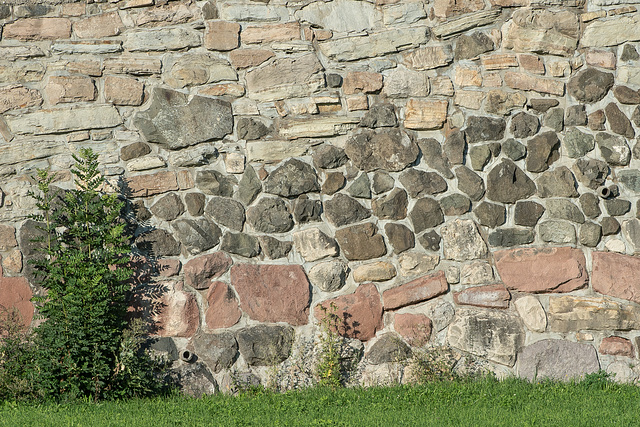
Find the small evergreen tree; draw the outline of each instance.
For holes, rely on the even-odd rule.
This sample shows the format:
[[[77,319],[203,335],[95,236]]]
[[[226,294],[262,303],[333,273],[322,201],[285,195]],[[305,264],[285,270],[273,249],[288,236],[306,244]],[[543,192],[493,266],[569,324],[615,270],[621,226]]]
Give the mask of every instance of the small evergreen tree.
[[[37,181],[41,194],[31,194],[41,212],[32,217],[41,222],[45,237],[41,239],[44,256],[34,261],[39,282],[46,292],[44,296],[35,298],[40,315],[44,320],[35,330],[35,350],[34,354],[35,378],[43,395],[49,397],[65,396],[69,398],[90,397],[96,400],[105,398],[155,394],[161,389],[153,372],[160,366],[140,350],[140,329],[138,324],[134,336],[128,328],[126,316],[132,271],[127,265],[131,251],[130,236],[125,233],[126,223],[120,218],[124,203],[118,199],[117,194],[104,194],[101,190],[106,183],[98,168],[97,154],[89,149],[81,149],[74,159],[76,163],[71,171],[75,177],[76,189],[65,191],[57,190],[51,185],[56,176],[45,170],[38,170]]]

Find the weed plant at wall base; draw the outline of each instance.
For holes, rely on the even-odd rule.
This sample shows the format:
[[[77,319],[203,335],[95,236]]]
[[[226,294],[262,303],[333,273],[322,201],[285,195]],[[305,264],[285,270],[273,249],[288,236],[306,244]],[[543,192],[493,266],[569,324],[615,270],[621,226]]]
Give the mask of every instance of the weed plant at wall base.
[[[31,218],[39,222],[41,236],[34,241],[39,247],[39,255],[32,260],[40,292],[34,299],[42,322],[35,329],[32,336],[19,338],[30,343],[17,342],[17,338],[3,340],[2,353],[16,347],[23,358],[28,354],[28,362],[24,372],[4,363],[5,375],[13,376],[22,381],[31,381],[31,387],[25,386],[31,395],[47,399],[66,399],[89,398],[94,400],[158,394],[167,391],[157,378],[165,366],[163,362],[150,358],[141,348],[144,326],[138,321],[130,326],[126,317],[131,284],[132,270],[127,267],[131,254],[130,236],[125,233],[126,224],[120,216],[124,204],[116,194],[105,194],[100,191],[105,182],[98,169],[97,155],[91,149],[82,149],[74,157],[75,165],[72,169],[77,189],[63,191],[52,186],[56,176],[45,170],[38,170],[36,178],[40,194],[31,193],[40,212]]]

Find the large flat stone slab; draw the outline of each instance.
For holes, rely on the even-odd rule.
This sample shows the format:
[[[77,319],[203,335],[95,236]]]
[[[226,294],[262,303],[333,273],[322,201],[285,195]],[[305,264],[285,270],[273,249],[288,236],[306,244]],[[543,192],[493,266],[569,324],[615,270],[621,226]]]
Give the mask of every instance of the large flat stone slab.
[[[555,332],[570,332],[584,330],[634,330],[640,328],[640,311],[636,305],[630,304],[623,304],[608,298],[600,297],[577,297],[567,296],[550,297],[548,313],[549,329]]]
[[[148,109],[137,113],[133,121],[134,126],[139,129],[147,141],[161,144],[172,150],[186,147],[207,141],[221,139],[233,131],[233,120],[231,104],[226,101],[199,96],[194,96],[190,101],[186,94],[168,89],[154,88],[152,95],[152,100]]]
[[[640,276],[637,271],[640,271],[640,257],[625,255],[612,252],[592,252],[592,262],[593,266],[592,275],[592,285],[594,290],[600,293],[618,298],[622,298],[633,302],[640,303]]]
[[[231,283],[238,293],[241,308],[251,319],[263,322],[286,322],[294,326],[308,324],[308,315],[310,296],[310,286],[305,273],[301,266],[295,265],[268,265],[236,264],[231,269],[230,275]]]
[[[594,373],[599,370],[600,366],[595,348],[590,344],[577,343],[561,340],[545,339],[532,344],[524,348],[518,355],[518,363],[516,369],[518,376],[533,381],[547,378],[555,380],[561,380],[565,381],[583,378],[587,374]]]
[[[519,317],[500,311],[477,309],[478,310],[459,309],[449,327],[447,337],[448,343],[453,347],[507,366],[514,366],[516,359],[516,354],[524,344],[525,332]]]
[[[13,134],[33,134],[37,135],[68,132],[82,130],[114,127],[122,124],[123,120],[116,108],[110,105],[93,105],[91,106],[79,106],[67,109],[50,109],[27,113],[15,116],[5,115],[4,118],[10,130]]]
[[[496,251],[494,255],[497,270],[507,288],[525,292],[537,293],[556,292],[568,292],[585,287],[588,282],[588,276],[584,254],[581,250],[569,247],[560,247],[556,248],[525,248]]]

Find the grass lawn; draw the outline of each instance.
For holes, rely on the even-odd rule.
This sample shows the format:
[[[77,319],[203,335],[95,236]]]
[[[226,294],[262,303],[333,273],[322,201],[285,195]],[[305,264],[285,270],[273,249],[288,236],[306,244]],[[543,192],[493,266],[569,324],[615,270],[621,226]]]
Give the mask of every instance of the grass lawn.
[[[431,383],[426,385],[362,389],[340,389],[334,390],[318,388],[282,394],[259,392],[236,397],[216,396],[200,399],[176,397],[167,399],[135,400],[95,404],[89,403],[28,405],[8,403],[0,404],[0,426],[153,426],[403,426],[479,426],[635,426],[640,425],[640,387],[613,384],[597,380],[574,384],[552,383],[532,384],[513,379],[499,382],[490,378],[476,381]]]

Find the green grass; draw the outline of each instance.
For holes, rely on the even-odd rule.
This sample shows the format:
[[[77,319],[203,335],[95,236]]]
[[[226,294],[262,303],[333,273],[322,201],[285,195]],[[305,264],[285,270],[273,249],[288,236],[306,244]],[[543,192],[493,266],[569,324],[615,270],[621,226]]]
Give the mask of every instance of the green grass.
[[[640,387],[609,384],[597,379],[579,384],[551,383],[531,384],[524,381],[512,379],[501,382],[491,379],[462,382],[444,382],[425,385],[362,389],[329,389],[317,388],[281,394],[262,391],[237,397],[217,396],[200,399],[176,397],[167,399],[135,400],[94,404],[90,403],[28,405],[7,403],[0,404],[0,425],[15,426],[153,426],[430,426],[625,426],[640,426]]]

